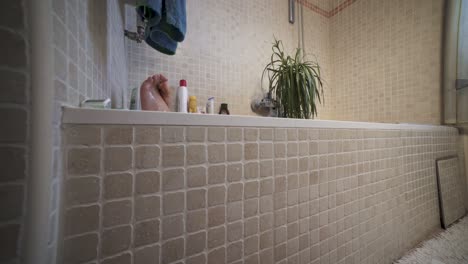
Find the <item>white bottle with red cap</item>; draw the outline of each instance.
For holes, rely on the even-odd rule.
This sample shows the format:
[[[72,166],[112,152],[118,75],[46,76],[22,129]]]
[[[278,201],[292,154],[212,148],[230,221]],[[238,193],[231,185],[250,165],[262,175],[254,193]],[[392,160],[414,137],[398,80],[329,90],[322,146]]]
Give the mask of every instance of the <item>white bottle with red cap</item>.
[[[188,95],[187,84],[186,80],[180,80],[180,85],[177,92],[177,98],[178,112],[185,113],[189,112],[188,111]]]

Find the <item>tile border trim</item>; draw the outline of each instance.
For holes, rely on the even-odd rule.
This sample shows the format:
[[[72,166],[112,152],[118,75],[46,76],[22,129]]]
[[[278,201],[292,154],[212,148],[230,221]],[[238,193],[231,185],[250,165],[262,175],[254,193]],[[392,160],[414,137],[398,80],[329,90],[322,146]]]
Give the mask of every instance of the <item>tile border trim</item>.
[[[295,1],[302,5],[314,12],[319,14],[327,18],[330,18],[334,16],[348,7],[352,4],[358,0],[346,0],[344,1],[336,7],[329,11],[323,9],[312,3],[307,0],[297,0]]]

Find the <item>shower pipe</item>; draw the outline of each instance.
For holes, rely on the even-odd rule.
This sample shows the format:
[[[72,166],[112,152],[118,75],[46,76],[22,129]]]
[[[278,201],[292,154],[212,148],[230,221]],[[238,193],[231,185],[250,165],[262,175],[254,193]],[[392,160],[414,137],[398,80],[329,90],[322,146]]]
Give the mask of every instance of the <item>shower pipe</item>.
[[[23,233],[20,237],[25,246],[21,246],[24,252],[24,264],[45,264],[47,260],[47,249],[49,232],[50,192],[50,187],[53,169],[52,162],[53,129],[52,125],[54,89],[53,76],[54,56],[52,46],[52,5],[51,0],[27,0],[26,5],[28,13],[28,34],[29,38],[31,102],[30,113],[30,149],[29,156],[30,164],[28,177],[29,181],[27,188],[27,208]]]

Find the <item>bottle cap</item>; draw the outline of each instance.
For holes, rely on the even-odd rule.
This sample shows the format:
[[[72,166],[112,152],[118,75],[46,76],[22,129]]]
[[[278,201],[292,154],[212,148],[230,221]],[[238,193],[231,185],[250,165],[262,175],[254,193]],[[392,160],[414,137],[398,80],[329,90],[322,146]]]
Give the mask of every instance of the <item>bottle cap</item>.
[[[185,80],[180,80],[180,86],[185,86],[186,88],[187,84],[187,81]]]

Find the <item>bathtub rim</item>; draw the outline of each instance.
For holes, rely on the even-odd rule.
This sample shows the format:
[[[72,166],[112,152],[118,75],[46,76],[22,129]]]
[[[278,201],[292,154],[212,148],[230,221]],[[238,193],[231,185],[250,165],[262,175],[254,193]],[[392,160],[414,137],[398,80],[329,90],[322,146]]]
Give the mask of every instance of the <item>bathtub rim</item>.
[[[171,126],[212,126],[235,127],[253,127],[276,128],[319,128],[342,129],[372,129],[395,130],[439,130],[443,131],[456,130],[455,127],[440,125],[397,123],[360,122],[352,121],[316,120],[293,119],[251,116],[232,115],[228,116],[222,115],[190,114],[171,112],[139,111],[115,109],[97,109],[72,107],[64,106],[62,114],[62,124],[98,125],[148,125]]]

